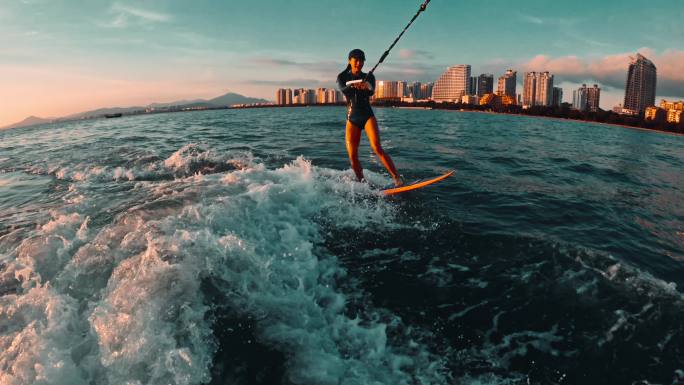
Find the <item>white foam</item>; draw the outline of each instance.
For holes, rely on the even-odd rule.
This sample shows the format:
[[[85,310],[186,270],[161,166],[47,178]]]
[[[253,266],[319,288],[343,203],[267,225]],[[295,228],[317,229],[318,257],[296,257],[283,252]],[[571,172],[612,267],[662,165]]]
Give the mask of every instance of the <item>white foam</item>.
[[[287,375],[293,383],[311,384],[342,383],[445,383],[443,363],[418,342],[396,346],[388,341],[387,328],[400,321],[383,322],[368,309],[369,314],[351,319],[345,313],[348,296],[336,286],[346,273],[334,257],[318,247],[322,242],[322,226],[342,226],[359,230],[392,228],[396,209],[365,184],[353,183],[351,173],[317,168],[302,158],[273,171],[238,158],[232,171],[208,175],[191,174],[176,180],[136,183],[134,194],[144,196],[109,224],[94,229],[87,218],[97,213],[99,203],[86,196],[70,208],[89,211],[78,213],[59,212],[16,247],[16,258],[4,268],[18,281],[17,294],[2,297],[0,326],[13,325],[12,333],[3,331],[2,347],[10,347],[18,337],[23,342],[21,358],[17,351],[3,350],[0,356],[3,383],[39,383],[47,378],[55,384],[102,383],[162,383],[195,384],[209,381],[212,358],[217,348],[200,285],[203,279],[211,278],[224,293],[232,309],[256,321],[259,340],[284,352],[288,358]],[[165,161],[164,167],[187,170],[186,165],[199,157],[216,164],[212,156],[181,149]],[[76,185],[95,175],[107,178],[120,172],[94,167],[73,180]],[[52,307],[62,309],[58,313],[47,311]],[[55,327],[39,327],[34,321]],[[369,172],[370,178],[381,178]]]
[[[77,182],[92,181],[119,181],[152,180],[182,178],[198,174],[207,174],[234,169],[241,169],[254,166],[254,157],[249,153],[229,154],[218,154],[205,146],[192,143],[184,146],[162,161],[153,156],[140,161],[133,161],[129,164],[117,166],[101,165],[87,163],[71,164],[51,164],[46,167],[34,166],[30,171],[36,174],[47,174],[52,175],[57,179]]]

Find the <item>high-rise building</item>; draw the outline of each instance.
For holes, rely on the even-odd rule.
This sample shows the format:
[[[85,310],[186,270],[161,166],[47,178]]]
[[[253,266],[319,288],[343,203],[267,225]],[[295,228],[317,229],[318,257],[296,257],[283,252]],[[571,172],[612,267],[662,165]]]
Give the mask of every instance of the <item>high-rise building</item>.
[[[551,106],[553,99],[553,82],[554,76],[546,72],[529,72],[525,74],[523,92],[523,107],[538,106]]]
[[[632,59],[629,66],[625,90],[624,107],[623,111],[630,114],[643,114],[646,107],[651,106],[655,104],[657,72],[655,65],[649,60],[642,55],[637,53],[636,57]]]
[[[582,111],[587,111],[596,112],[599,110],[600,96],[600,89],[597,84],[594,84],[593,87],[587,87],[586,84],[582,84],[582,87],[578,88],[579,89],[573,91],[573,108]]]
[[[478,77],[477,88],[477,95],[480,97],[486,95],[484,94],[489,94],[493,93],[493,86],[494,76],[491,74],[482,74]]]
[[[276,104],[281,105],[287,105],[292,104],[292,90],[290,89],[278,89],[276,93]]]
[[[473,76],[469,76],[468,89],[466,93],[466,94],[471,95],[475,95],[477,94],[478,78]]]
[[[578,89],[573,91],[573,102],[572,104],[574,109],[581,111],[585,111],[587,108],[587,100],[588,94],[586,84],[582,84],[582,87],[578,88]]]
[[[293,99],[293,104],[314,104],[316,101],[316,91],[312,89],[295,89]]]
[[[374,96],[375,99],[398,99],[402,98],[405,94],[406,83],[399,81],[384,81],[376,81],[376,86]]]
[[[341,100],[340,92],[338,90],[334,89],[330,88],[332,89],[327,89],[325,93],[325,103],[339,103]]]
[[[432,97],[435,101],[444,102],[460,102],[463,95],[467,94],[470,76],[471,66],[469,65],[456,65],[448,68],[435,83],[432,93]]]
[[[543,73],[539,73],[538,75],[536,95],[537,99],[539,105],[548,106],[552,104],[553,98],[553,84],[554,76],[549,74],[549,72],[545,72]]]
[[[600,89],[596,83],[591,88],[587,88],[587,107],[589,111],[594,112],[598,112],[599,108],[600,96]]]
[[[319,104],[325,104],[326,102],[326,93],[327,89],[325,88],[318,88],[316,91],[316,103]]]
[[[430,82],[421,85],[421,93],[422,99],[432,99],[432,93],[434,85],[434,83]]]
[[[534,105],[535,98],[536,84],[536,72],[529,72],[524,74],[523,87],[523,106],[528,107]]]
[[[412,82],[408,87],[408,92],[409,96],[415,99],[424,99],[424,98],[421,93],[421,82]]]
[[[497,94],[501,96],[505,95],[510,96],[514,98],[516,97],[516,81],[517,81],[516,77],[517,73],[509,69],[503,76],[499,77],[498,81]]]
[[[555,107],[560,107],[562,102],[563,96],[563,89],[559,87],[553,87],[552,100],[552,101],[551,105]]]

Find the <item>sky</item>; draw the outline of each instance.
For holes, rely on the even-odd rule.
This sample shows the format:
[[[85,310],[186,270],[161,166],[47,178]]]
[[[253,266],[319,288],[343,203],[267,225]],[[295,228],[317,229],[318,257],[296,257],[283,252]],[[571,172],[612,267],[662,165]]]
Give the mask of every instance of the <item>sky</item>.
[[[1,0],[0,5],[0,127],[19,121],[29,116],[58,117],[103,107],[123,107],[186,99],[211,98],[230,92],[273,100],[277,87],[303,88],[332,87],[337,74],[346,66],[347,54],[353,47],[365,50],[367,59],[365,70],[370,69],[418,9],[423,0],[252,0],[248,1],[170,0],[140,1],[68,0]],[[608,109],[622,102],[629,58],[639,52],[654,62],[658,71],[657,99],[684,99],[684,4],[679,0],[641,0],[571,1],[433,0],[375,73],[377,80],[435,81],[448,65],[471,64],[472,74],[491,73],[497,78],[508,68],[518,71],[518,93],[522,92],[521,78],[524,71],[549,71],[555,75],[555,85],[564,88],[564,101],[572,102],[572,90],[582,83],[601,85],[601,108]]]

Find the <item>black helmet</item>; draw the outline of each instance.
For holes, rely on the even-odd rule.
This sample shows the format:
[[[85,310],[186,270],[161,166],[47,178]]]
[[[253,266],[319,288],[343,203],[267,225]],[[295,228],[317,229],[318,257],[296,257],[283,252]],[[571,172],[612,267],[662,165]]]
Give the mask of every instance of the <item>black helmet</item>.
[[[349,52],[348,59],[354,58],[365,61],[365,56],[364,52],[360,49],[353,49],[353,50]]]

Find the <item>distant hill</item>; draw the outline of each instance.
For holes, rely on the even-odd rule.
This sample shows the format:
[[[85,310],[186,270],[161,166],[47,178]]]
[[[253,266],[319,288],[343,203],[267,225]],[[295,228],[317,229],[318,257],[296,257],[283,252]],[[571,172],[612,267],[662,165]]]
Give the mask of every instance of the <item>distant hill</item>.
[[[217,106],[227,106],[235,104],[241,104],[264,103],[269,103],[269,100],[248,97],[238,94],[229,92],[224,95],[205,101],[211,104]]]
[[[248,97],[238,94],[230,92],[224,95],[208,100],[203,99],[185,100],[163,103],[152,103],[146,106],[119,107],[113,108],[103,108],[91,111],[84,112],[68,116],[67,119],[77,119],[87,117],[93,117],[102,116],[106,114],[120,113],[125,114],[146,110],[148,108],[166,108],[170,107],[191,108],[205,107],[205,108],[229,106],[235,104],[269,103],[268,100]]]
[[[146,107],[135,106],[133,107],[122,107],[106,108],[102,108],[95,110],[69,115],[63,118],[67,120],[74,119],[78,119],[90,117],[100,117],[109,114],[121,113],[123,114],[132,113],[138,111],[145,111]]]
[[[185,100],[163,103],[152,103],[146,106],[116,107],[98,109],[74,114],[61,118],[52,118],[46,119],[33,116],[27,118],[20,122],[1,128],[0,129],[6,129],[15,128],[47,123],[55,121],[100,117],[109,114],[114,114],[118,113],[125,114],[129,114],[144,111],[148,108],[152,108],[159,109],[172,107],[185,108],[195,108],[202,107],[206,108],[230,106],[236,104],[270,103],[264,99],[247,97],[236,93],[229,92],[221,96],[207,100],[203,99]]]
[[[35,125],[43,124],[52,122],[55,119],[49,118],[41,118],[34,116],[30,116],[20,122],[3,127],[0,128],[1,129],[8,129],[17,128]]]
[[[187,105],[204,101],[204,99],[197,99],[193,100],[184,100],[171,102],[161,103],[152,103],[148,105],[148,107],[155,108],[160,108],[174,106],[183,105]]]

